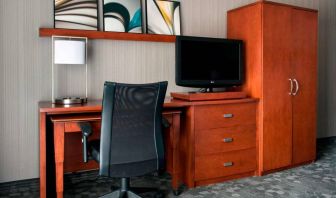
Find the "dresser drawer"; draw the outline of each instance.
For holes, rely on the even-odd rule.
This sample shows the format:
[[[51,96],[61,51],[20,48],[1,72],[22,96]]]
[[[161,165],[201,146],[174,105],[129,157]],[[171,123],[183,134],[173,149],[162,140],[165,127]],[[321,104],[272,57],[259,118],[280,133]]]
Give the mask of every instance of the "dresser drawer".
[[[246,125],[232,127],[211,129],[205,130],[195,131],[195,152],[196,156],[209,154],[216,153],[252,148],[256,146],[256,124]]]
[[[199,130],[217,128],[227,127],[239,125],[247,125],[256,123],[256,103],[238,103],[240,104],[211,105],[197,106],[195,109],[195,130]]]
[[[252,149],[238,151],[228,152],[217,154],[203,156],[199,156],[195,158],[195,180],[197,181],[226,176],[254,171],[255,171],[256,167],[256,152],[254,148]]]

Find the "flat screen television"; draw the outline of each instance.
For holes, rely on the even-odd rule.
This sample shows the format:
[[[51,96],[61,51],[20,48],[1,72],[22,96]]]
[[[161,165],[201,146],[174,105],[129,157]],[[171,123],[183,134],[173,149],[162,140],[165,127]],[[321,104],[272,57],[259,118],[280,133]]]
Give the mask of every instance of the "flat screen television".
[[[178,36],[176,39],[176,84],[180,86],[204,88],[227,87],[241,85],[243,82],[243,42],[240,40],[209,38],[182,36]]]

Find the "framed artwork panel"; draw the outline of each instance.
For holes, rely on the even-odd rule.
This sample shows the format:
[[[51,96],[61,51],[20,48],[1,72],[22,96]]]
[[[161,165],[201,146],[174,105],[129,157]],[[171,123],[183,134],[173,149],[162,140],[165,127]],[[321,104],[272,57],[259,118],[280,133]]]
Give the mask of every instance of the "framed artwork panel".
[[[154,34],[177,35],[181,35],[181,31],[180,10],[180,2],[167,0],[146,0],[146,32],[150,34]]]
[[[124,32],[137,33],[143,33],[142,18],[142,5],[141,0],[103,0],[103,15],[104,27],[104,31]]]
[[[54,28],[74,29],[87,30],[98,30],[98,0],[54,0]]]

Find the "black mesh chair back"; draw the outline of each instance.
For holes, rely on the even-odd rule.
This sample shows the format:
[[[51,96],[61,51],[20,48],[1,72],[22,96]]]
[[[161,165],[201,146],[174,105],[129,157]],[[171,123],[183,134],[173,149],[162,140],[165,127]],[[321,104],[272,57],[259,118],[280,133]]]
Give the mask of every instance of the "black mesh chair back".
[[[100,170],[99,174],[103,176],[116,177],[130,177],[142,175],[158,170],[163,166],[164,150],[162,135],[162,110],[167,87],[167,82],[162,82],[147,84],[123,84],[112,82],[105,82],[104,89],[101,132],[100,147]]]

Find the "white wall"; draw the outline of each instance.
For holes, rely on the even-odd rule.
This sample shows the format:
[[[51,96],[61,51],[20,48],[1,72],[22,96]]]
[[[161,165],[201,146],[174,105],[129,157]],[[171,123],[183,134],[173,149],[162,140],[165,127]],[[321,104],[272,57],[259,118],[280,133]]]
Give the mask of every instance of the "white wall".
[[[31,0],[27,1],[17,0],[0,0],[0,183],[10,181],[38,177],[39,160],[38,101],[51,99],[51,38],[38,38],[38,27],[52,27],[53,21],[53,0]],[[175,86],[174,79],[174,44],[166,43],[102,40],[90,41],[89,77],[90,81],[89,98],[101,98],[103,83],[106,80],[124,82],[147,82],[163,80],[169,80],[168,92],[185,90],[187,89]],[[226,37],[226,11],[255,1],[256,0],[181,0],[182,30],[184,35],[219,37]],[[320,124],[319,136],[329,136],[336,135],[335,126],[331,124],[336,117],[328,108],[335,107],[336,95],[327,94],[332,91],[332,72],[335,68],[336,60],[331,54],[335,51],[335,43],[325,42],[320,48],[320,62],[323,66],[320,72],[320,83],[326,88],[320,91],[322,101],[329,101],[320,107],[320,113],[324,119],[318,123],[327,122],[329,127]],[[325,24],[335,24],[336,18],[329,7],[335,6],[335,0],[320,0],[320,26],[329,39],[335,38],[334,34],[328,32],[332,29]],[[283,2],[315,9],[319,8],[318,1],[312,0],[289,0],[285,1],[277,0],[279,2]],[[63,83],[74,83],[73,80],[79,68],[69,68],[62,78]],[[77,83],[76,89],[69,89],[63,91],[73,95],[81,85]]]

